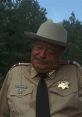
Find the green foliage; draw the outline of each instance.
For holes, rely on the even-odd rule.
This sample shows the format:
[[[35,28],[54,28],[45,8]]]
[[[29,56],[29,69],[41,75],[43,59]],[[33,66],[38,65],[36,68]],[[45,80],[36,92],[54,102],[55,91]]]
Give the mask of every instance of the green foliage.
[[[70,18],[69,16],[69,20],[68,21],[64,20],[63,23],[64,25],[67,30],[68,36],[68,45],[66,53],[66,58],[69,59],[75,60],[82,64],[82,25],[80,21],[76,19],[75,15],[72,11]]]
[[[24,31],[27,31],[36,32],[41,23],[42,23],[47,20],[46,15],[46,9],[40,7],[39,3],[37,1],[33,0],[2,0],[0,4],[0,72],[2,75],[4,77],[10,67],[14,64],[20,62],[30,62],[30,53],[32,45],[32,41],[24,36]],[[0,82],[2,81],[1,79]]]

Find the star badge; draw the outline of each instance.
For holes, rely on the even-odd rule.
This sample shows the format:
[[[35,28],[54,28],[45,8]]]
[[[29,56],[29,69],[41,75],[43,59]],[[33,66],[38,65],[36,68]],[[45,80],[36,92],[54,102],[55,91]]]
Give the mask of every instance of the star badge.
[[[58,88],[60,88],[64,90],[64,89],[68,89],[69,87],[69,82],[67,81],[59,81],[58,84]]]

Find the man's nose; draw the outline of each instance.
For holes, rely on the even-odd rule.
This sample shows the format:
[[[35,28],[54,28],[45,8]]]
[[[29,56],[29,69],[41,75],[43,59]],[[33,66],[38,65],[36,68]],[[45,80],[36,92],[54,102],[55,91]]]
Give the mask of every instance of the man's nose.
[[[46,50],[44,49],[42,50],[41,50],[39,54],[41,56],[39,57],[45,58],[46,56]]]

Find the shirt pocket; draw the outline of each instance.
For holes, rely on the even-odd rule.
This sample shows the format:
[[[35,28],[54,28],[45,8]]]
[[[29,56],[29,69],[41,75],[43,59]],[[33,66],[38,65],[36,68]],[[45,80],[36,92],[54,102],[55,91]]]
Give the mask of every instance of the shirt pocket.
[[[30,87],[28,88],[24,88],[26,89],[20,88],[12,88],[10,92],[9,93],[10,96],[14,96],[22,98],[20,97],[25,96],[26,96],[30,94],[32,94],[33,90],[32,86],[30,89]]]
[[[76,94],[78,93],[78,88],[77,84],[73,85],[72,84],[68,86],[70,87],[63,89],[62,87],[58,87],[58,84],[55,84],[49,88],[49,92],[63,97],[73,94],[77,93]]]
[[[14,112],[19,113],[28,111],[30,107],[30,103],[32,102],[33,95],[32,97],[33,92],[33,88],[32,87],[30,88],[29,86],[29,88],[18,91],[20,90],[15,88],[11,89],[11,90],[8,95],[8,102],[11,112]]]
[[[63,108],[77,108],[79,105],[78,90],[77,86],[75,87],[74,88],[71,84],[69,87],[70,88],[62,89],[60,86],[59,88],[57,84],[55,84],[55,85],[49,88],[49,95],[51,110],[51,114],[55,112],[56,111],[58,111],[62,109]]]

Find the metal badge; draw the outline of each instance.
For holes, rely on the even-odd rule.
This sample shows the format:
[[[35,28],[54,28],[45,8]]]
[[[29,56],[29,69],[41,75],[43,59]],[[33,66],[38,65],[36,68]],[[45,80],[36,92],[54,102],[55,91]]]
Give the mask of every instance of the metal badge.
[[[27,89],[27,86],[23,85],[15,85],[15,89],[16,87],[18,91],[18,94],[22,95],[24,90]]]
[[[64,89],[68,89],[69,88],[69,84],[71,84],[67,81],[59,81],[58,84],[58,88],[60,88],[64,90]]]

